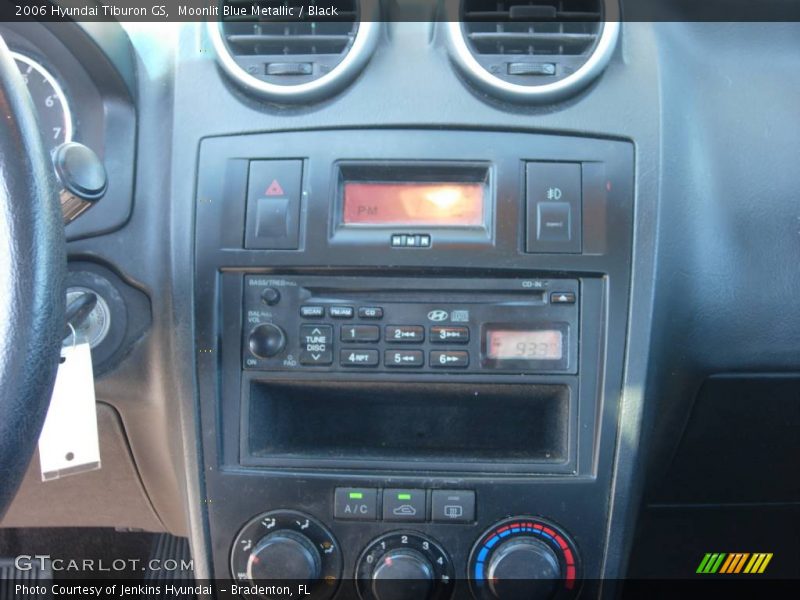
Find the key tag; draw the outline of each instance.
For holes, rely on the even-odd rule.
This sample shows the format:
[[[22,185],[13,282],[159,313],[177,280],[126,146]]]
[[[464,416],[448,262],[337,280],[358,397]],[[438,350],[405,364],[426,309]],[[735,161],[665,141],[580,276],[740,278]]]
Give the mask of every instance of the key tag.
[[[60,363],[50,404],[39,440],[39,450],[42,481],[51,481],[65,476],[101,469],[94,384],[90,345],[87,340],[79,340],[74,327],[70,324],[72,344],[62,348]]]

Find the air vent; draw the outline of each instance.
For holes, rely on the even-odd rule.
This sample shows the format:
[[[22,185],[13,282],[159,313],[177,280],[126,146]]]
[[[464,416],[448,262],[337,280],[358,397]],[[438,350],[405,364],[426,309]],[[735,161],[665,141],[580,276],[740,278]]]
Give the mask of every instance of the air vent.
[[[458,16],[449,22],[451,54],[465,74],[487,90],[513,100],[556,100],[586,84],[602,72],[615,48],[619,30],[617,0],[460,0],[453,0],[458,6]]]
[[[295,0],[223,0],[220,21],[210,24],[210,32],[220,63],[227,73],[243,86],[269,99],[279,101],[302,101],[315,100],[332,94],[349,82],[364,66],[369,59],[378,37],[377,0],[339,0],[324,5],[336,7],[337,15],[316,21],[298,19],[292,16],[262,17],[270,11],[285,15],[288,8],[295,15],[316,5],[315,0],[305,3]]]

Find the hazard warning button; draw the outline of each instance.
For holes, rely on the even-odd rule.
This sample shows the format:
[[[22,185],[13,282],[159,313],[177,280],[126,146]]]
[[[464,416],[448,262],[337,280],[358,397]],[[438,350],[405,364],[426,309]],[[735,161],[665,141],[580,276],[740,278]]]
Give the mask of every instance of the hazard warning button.
[[[249,169],[247,208],[247,219],[245,247],[255,249],[298,249],[298,242],[302,171],[302,160],[260,160],[250,162]]]

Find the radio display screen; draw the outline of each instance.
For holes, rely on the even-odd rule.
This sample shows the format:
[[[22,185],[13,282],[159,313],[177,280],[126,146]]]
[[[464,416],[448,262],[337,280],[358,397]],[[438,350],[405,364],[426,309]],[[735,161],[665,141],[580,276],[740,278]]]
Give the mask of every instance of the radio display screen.
[[[494,330],[490,329],[486,333],[487,337],[486,352],[488,358],[496,360],[561,360],[563,356],[563,332],[555,329],[539,330]]]
[[[485,184],[478,182],[368,182],[345,181],[343,192],[343,210],[342,221],[344,225],[465,227],[484,225],[484,206],[486,189]]]

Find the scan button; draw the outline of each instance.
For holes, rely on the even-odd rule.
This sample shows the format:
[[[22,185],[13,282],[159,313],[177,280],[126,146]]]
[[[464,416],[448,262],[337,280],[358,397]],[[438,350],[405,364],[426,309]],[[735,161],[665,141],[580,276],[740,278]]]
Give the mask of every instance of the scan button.
[[[425,490],[417,489],[385,489],[383,495],[383,520],[388,521],[417,522],[422,522],[426,520],[427,514],[426,494]]]

